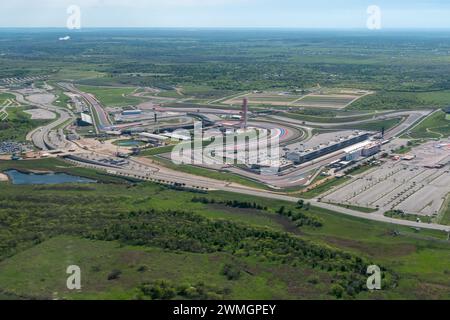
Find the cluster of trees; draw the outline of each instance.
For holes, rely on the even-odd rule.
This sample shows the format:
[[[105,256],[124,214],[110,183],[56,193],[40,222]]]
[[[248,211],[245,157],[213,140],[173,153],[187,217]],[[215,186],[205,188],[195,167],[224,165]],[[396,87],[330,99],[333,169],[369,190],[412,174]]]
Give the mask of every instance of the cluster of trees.
[[[363,283],[365,283],[365,268],[371,264],[360,257],[303,240],[289,234],[240,225],[226,221],[215,221],[187,212],[169,210],[162,212],[151,210],[134,212],[121,216],[119,220],[113,222],[107,221],[102,229],[93,230],[85,235],[94,240],[118,241],[126,244],[144,246],[156,246],[164,249],[202,253],[225,252],[239,256],[256,256],[270,261],[297,266],[305,266],[333,273],[337,283],[346,288],[352,288],[346,293],[354,295],[364,289]]]
[[[236,264],[230,263],[226,263],[223,268],[222,273],[226,276],[228,280],[238,280],[241,276],[241,267]]]
[[[362,109],[385,110],[412,109],[422,108],[429,107],[427,103],[421,99],[420,99],[418,95],[410,92],[397,92],[381,91],[374,94],[370,95],[363,98],[353,103],[350,107],[352,109]]]
[[[285,206],[281,206],[277,211],[278,214],[284,216],[288,218],[295,223],[298,227],[305,226],[309,226],[318,228],[323,226],[323,223],[320,218],[310,214],[307,214],[301,210],[308,211],[310,208],[310,203],[306,203],[302,200],[300,200],[297,205],[297,210],[293,210],[291,209],[287,210]]]
[[[263,206],[254,202],[249,202],[234,200],[222,201],[218,201],[212,198],[200,197],[194,197],[191,201],[195,203],[210,204],[218,204],[225,205],[229,207],[237,208],[250,209],[262,210],[266,211],[268,210],[267,206]]]
[[[367,169],[367,171],[370,167],[374,167],[376,165],[371,163],[377,159],[374,157],[370,159],[369,160],[352,167],[352,168],[346,170],[343,172],[347,175],[350,175],[365,169],[366,167]]]
[[[219,300],[224,299],[225,296],[230,294],[230,288],[223,288],[223,289],[205,285],[203,282],[199,282],[193,285],[185,284],[176,285],[171,282],[162,280],[151,282],[146,282],[141,284],[138,289],[137,299],[146,300],[146,299],[157,300],[171,300],[176,298],[180,298],[192,300]]]
[[[68,190],[63,185],[60,191],[56,186],[50,190],[38,187],[23,187],[5,186],[0,196],[0,261],[36,244],[58,235],[71,235],[90,239],[108,241],[117,241],[122,244],[157,247],[172,251],[203,253],[212,253],[225,252],[237,258],[248,257],[276,263],[315,269],[322,272],[330,273],[336,283],[345,288],[347,293],[353,295],[364,289],[365,268],[372,263],[358,256],[305,240],[291,234],[223,220],[209,219],[195,213],[176,210],[147,209],[133,210],[134,206],[145,207],[145,203],[136,198],[137,191],[127,191],[126,186],[113,188],[99,185],[86,190],[76,188]],[[286,210],[279,212],[305,224],[312,220],[303,215],[306,205],[302,208],[292,210]],[[223,268],[223,275],[230,279],[237,279],[241,273],[239,266],[231,265]],[[147,201],[158,201],[156,197],[165,197],[176,193],[161,187],[155,187],[151,200],[144,196]],[[112,272],[109,276],[112,281],[120,276],[120,272]]]

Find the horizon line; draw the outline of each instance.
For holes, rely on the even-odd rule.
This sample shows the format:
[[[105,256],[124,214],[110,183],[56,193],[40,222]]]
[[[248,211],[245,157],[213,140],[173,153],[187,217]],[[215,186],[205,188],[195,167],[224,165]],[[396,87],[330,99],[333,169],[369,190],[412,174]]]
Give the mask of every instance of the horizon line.
[[[387,27],[376,30],[372,30],[361,27],[340,27],[336,28],[324,27],[296,27],[274,26],[135,26],[131,27],[117,26],[95,26],[83,27],[79,29],[68,29],[67,27],[59,26],[0,26],[0,30],[11,29],[20,29],[24,30],[29,29],[42,29],[65,30],[69,32],[80,32],[84,30],[101,29],[184,29],[193,30],[198,29],[221,30],[277,30],[300,30],[346,31],[363,31],[377,33],[385,31],[450,31],[450,27]]]

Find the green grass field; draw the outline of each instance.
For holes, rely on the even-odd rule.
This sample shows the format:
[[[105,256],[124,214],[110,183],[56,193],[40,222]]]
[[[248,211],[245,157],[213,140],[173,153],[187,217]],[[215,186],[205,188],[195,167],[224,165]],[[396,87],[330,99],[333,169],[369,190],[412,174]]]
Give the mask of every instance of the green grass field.
[[[161,154],[168,153],[172,151],[174,147],[173,145],[168,145],[168,146],[153,148],[145,150],[142,151],[140,155],[146,157],[153,156]]]
[[[131,139],[121,139],[123,140],[118,140],[113,142],[113,145],[126,147],[143,146],[147,144],[143,141]]]
[[[42,126],[48,123],[48,120],[32,120],[30,115],[24,112],[22,108],[12,107],[14,108],[7,108],[8,117],[4,121],[0,121],[0,141],[10,141],[25,142],[27,133],[38,127]]]
[[[349,175],[355,176],[363,173],[374,168],[378,167],[377,165],[369,164],[365,163],[367,164],[362,164],[355,167],[349,170],[346,170],[345,173]]]
[[[272,277],[272,266],[268,263],[258,263],[249,259],[242,259],[246,269],[251,270],[252,274],[243,273],[238,281],[230,281],[222,273],[223,266],[234,259],[231,255],[224,253],[205,254],[169,252],[158,248],[131,246],[124,246],[114,242],[94,241],[65,236],[58,236],[25,251],[5,261],[0,263],[0,290],[13,293],[20,297],[31,297],[45,299],[137,299],[139,291],[136,287],[145,282],[163,280],[176,284],[184,284],[190,287],[205,283],[211,292],[222,291],[229,292],[227,299],[270,299],[276,297],[280,299],[290,299],[287,288],[289,284],[280,276]],[[81,268],[82,288],[80,292],[67,290],[66,281],[68,276],[65,272],[68,265],[77,265]],[[317,295],[326,294],[325,288],[316,288],[300,277],[307,273],[301,272],[295,277],[293,268],[289,273],[297,281],[296,286],[303,285]],[[120,270],[120,279],[108,280],[108,275],[114,270]],[[219,292],[217,298],[222,298]]]
[[[221,97],[229,96],[235,93],[235,91],[224,89],[218,89],[213,86],[203,85],[194,85],[191,83],[185,83],[180,85],[181,91],[186,98],[191,96],[204,101],[208,101],[223,98]]]
[[[56,80],[66,81],[67,80],[77,80],[77,81],[89,79],[101,79],[104,75],[103,73],[91,70],[86,70],[82,66],[78,67],[70,67],[64,66],[64,68],[62,68],[52,77]]]
[[[358,206],[346,204],[342,204],[334,203],[332,204],[345,208],[350,209],[356,211],[367,213],[372,213],[377,211],[377,209],[370,208]]]
[[[421,92],[417,93],[417,96],[427,104],[429,105],[436,106],[448,106],[450,103],[450,91],[445,91],[425,92]]]
[[[341,123],[357,121],[372,119],[376,114],[359,115],[355,115],[343,116],[343,113],[341,117],[331,116],[317,116],[305,114],[299,112],[297,113],[286,113],[282,115],[289,118],[305,121],[307,122],[320,123]]]
[[[448,225],[450,225],[450,195],[448,195],[445,203],[442,209],[442,217],[440,223]]]
[[[401,118],[395,118],[393,119],[384,120],[380,120],[364,123],[360,123],[338,127],[338,128],[345,129],[365,130],[366,131],[381,131],[383,127],[386,131],[396,126],[401,123],[403,119]]]
[[[133,87],[125,87],[121,88],[115,87],[101,87],[91,86],[79,85],[77,86],[81,91],[93,94],[104,106],[118,106],[135,105],[140,103],[144,101],[143,99],[136,97],[129,96],[137,89]]]
[[[412,147],[410,146],[405,145],[393,151],[397,154],[406,154],[412,151]]]
[[[438,111],[427,118],[412,130],[412,131],[408,136],[415,139],[438,138],[450,137],[450,122],[446,118],[446,114],[442,111]]]
[[[368,95],[353,103],[349,107],[349,109],[356,110],[389,110],[412,109],[418,109],[442,107],[448,106],[450,103],[450,91],[446,90],[438,91],[413,91],[401,91],[397,92],[389,91],[379,91],[372,95]]]
[[[424,216],[412,214],[404,213],[400,213],[394,210],[386,212],[383,214],[388,217],[399,219],[411,221],[418,221],[416,220],[420,219],[420,221],[425,223],[429,223],[433,222],[431,217],[429,216]]]
[[[11,100],[15,101],[15,96],[11,94],[7,93],[5,93],[1,92],[0,95],[0,107],[4,105],[8,99],[13,99]]]
[[[63,90],[58,87],[55,82],[49,82],[49,86],[50,85],[54,88],[53,92],[56,96],[57,97],[54,103],[54,105],[58,106],[62,108],[68,108],[68,104],[69,106],[71,102],[71,98],[66,95]]]

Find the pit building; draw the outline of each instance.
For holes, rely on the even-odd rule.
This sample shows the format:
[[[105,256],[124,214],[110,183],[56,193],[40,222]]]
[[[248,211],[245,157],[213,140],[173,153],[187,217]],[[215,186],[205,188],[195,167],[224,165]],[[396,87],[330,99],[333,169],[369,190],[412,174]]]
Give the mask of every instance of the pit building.
[[[362,133],[358,132],[343,138],[330,142],[326,145],[321,145],[313,149],[308,149],[304,151],[299,151],[289,152],[286,154],[286,158],[291,161],[295,163],[296,165],[311,161],[334,152],[344,149],[364,141],[369,141],[371,134],[367,132]]]

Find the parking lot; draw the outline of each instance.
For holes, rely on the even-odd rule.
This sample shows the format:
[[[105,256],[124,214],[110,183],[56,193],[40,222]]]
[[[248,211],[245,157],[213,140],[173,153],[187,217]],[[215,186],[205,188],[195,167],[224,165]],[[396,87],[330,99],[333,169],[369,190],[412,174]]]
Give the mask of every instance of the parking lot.
[[[22,144],[20,143],[7,141],[5,142],[0,142],[0,154],[7,154],[9,155],[23,152],[28,150],[28,148]]]
[[[16,85],[24,83],[30,83],[34,81],[43,80],[47,79],[47,76],[28,76],[24,77],[15,77],[0,79],[0,84],[9,85]]]
[[[407,213],[423,215],[434,215],[438,214],[447,196],[450,192],[450,140],[440,140],[426,143],[414,148],[407,156],[408,160],[394,161],[390,160],[374,171],[367,172],[357,177],[349,183],[333,191],[324,197],[323,201],[346,204],[383,210],[401,210]]]

